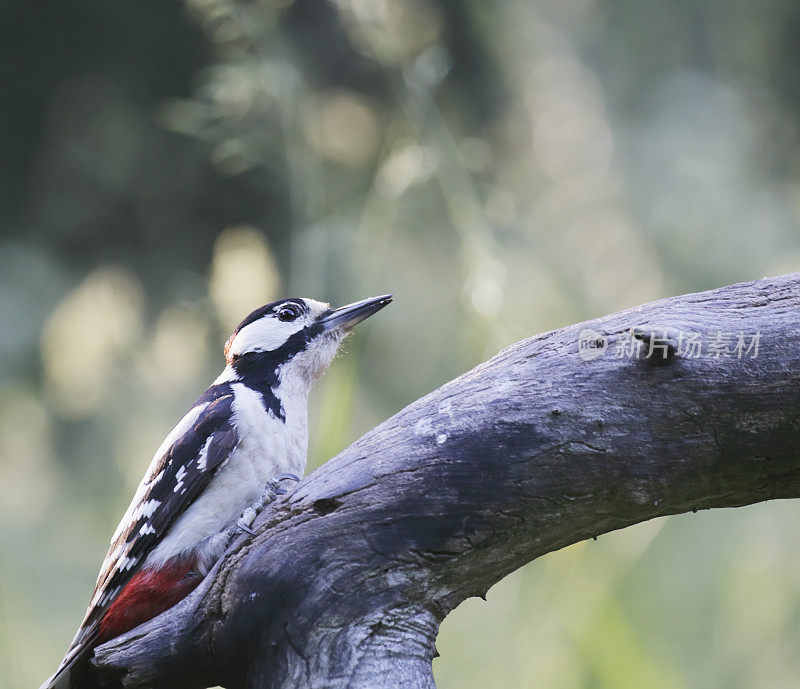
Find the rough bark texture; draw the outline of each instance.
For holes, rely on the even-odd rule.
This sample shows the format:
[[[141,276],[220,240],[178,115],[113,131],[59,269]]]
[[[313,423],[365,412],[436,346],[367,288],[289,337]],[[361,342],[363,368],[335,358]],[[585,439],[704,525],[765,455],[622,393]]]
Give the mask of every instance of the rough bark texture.
[[[111,685],[188,688],[213,686],[275,688],[433,688],[431,663],[438,626],[445,615],[467,597],[481,595],[499,579],[540,555],[596,535],[659,516],[800,495],[800,273],[669,299],[524,340],[399,412],[301,482],[296,489],[269,508],[256,522],[258,536],[239,537],[196,592],[169,612],[96,650],[96,663]],[[606,337],[606,353],[588,361],[578,355],[579,334],[588,327]],[[759,351],[738,357],[734,347],[741,331],[747,344],[760,332]],[[617,356],[633,328],[643,348],[639,356]],[[698,358],[685,349],[690,333],[701,333],[703,348]],[[726,341],[731,353],[714,356],[712,341]]]

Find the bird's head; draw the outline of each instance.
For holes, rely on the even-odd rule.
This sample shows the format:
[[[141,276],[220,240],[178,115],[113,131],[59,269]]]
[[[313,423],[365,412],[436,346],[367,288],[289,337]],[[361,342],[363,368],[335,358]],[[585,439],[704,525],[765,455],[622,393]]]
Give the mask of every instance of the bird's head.
[[[262,374],[266,371],[282,371],[282,379],[290,372],[309,385],[320,377],[334,357],[341,342],[353,327],[390,303],[394,295],[382,295],[333,309],[328,304],[307,298],[292,298],[276,301],[259,308],[248,315],[234,331],[224,347],[227,364],[239,377]]]

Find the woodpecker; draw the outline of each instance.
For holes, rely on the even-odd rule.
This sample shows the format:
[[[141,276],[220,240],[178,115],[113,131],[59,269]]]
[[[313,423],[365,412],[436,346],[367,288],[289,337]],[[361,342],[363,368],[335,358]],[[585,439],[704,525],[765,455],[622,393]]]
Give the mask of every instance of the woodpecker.
[[[393,295],[382,295],[335,309],[310,298],[290,298],[270,303],[250,313],[237,327],[225,345],[226,368],[172,430],[160,446],[113,536],[98,577],[89,608],[60,667],[40,689],[74,689],[85,686],[88,660],[96,646],[131,629],[165,611],[193,591],[221,555],[236,530],[247,531],[260,509],[284,490],[285,480],[299,480],[307,463],[307,399],[312,386],[327,368],[351,328],[389,304]]]

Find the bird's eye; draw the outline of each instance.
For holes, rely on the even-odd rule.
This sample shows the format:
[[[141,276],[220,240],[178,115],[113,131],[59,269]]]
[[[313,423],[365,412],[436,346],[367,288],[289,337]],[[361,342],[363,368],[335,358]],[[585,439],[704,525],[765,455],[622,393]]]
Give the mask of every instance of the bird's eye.
[[[295,306],[284,306],[279,309],[277,314],[279,320],[285,322],[289,322],[295,320],[300,314],[299,309]]]

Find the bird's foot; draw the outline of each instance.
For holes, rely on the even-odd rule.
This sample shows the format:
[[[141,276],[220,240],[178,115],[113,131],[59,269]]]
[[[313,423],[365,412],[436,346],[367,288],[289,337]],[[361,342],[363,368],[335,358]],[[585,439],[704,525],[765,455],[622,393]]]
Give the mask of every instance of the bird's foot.
[[[280,496],[286,493],[286,489],[282,487],[281,482],[289,480],[299,482],[299,477],[290,473],[285,473],[277,476],[268,482],[258,499],[241,514],[235,525],[232,536],[239,531],[247,533],[255,536],[255,532],[250,528],[255,519],[262,510]]]

